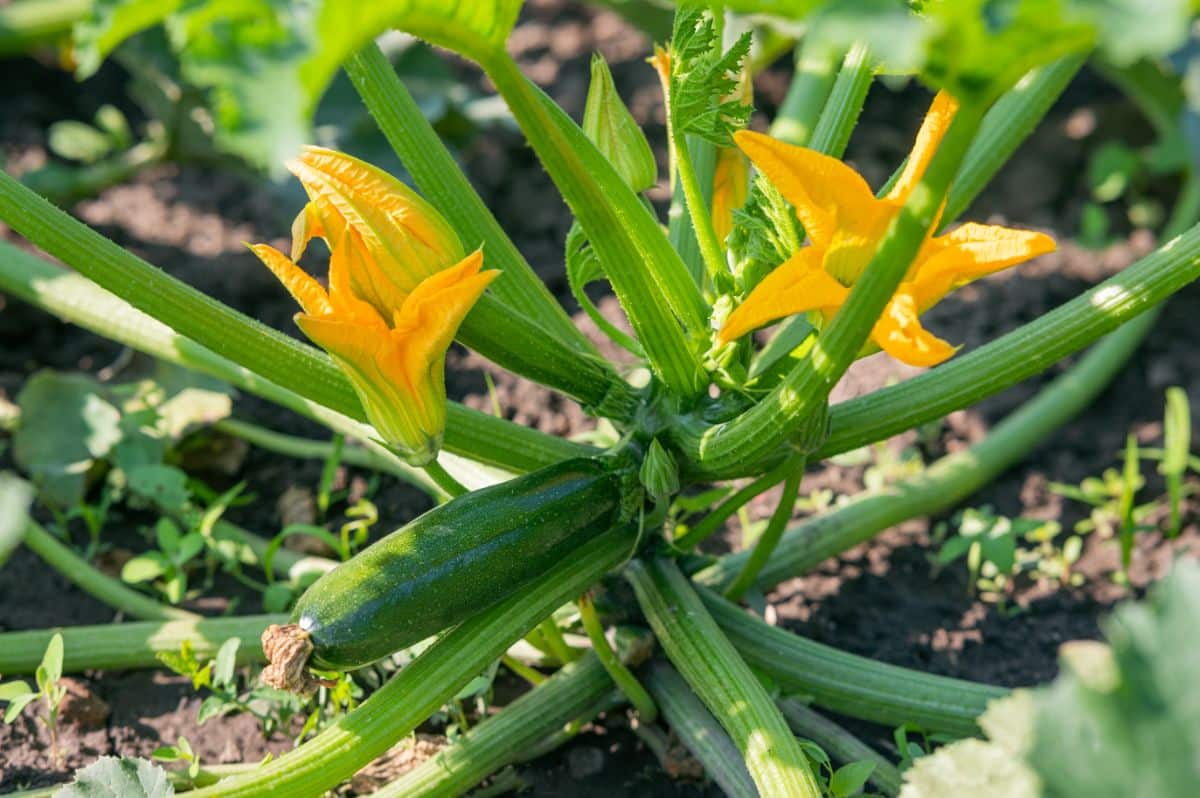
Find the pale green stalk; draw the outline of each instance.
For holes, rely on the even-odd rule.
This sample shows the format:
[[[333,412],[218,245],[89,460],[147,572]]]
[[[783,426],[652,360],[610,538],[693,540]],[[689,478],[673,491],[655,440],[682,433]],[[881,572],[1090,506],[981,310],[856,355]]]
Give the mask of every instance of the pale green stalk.
[[[703,604],[723,635],[749,665],[767,674],[783,691],[811,696],[815,705],[849,716],[891,726],[914,722],[929,730],[967,736],[977,733],[975,720],[990,700],[1006,695],[1006,689],[896,667],[834,649],[773,626],[706,589],[698,588]]]
[[[822,793],[799,746],[762,685],[715,624],[689,583],[672,560],[656,559],[652,561],[634,560],[624,571],[663,650],[728,733],[746,761],[746,766],[761,795],[818,798]]]
[[[686,681],[666,662],[655,660],[646,669],[646,684],[661,710],[673,733],[705,768],[707,774],[730,798],[758,798],[758,791],[737,748],[713,716],[698,698]]]
[[[658,711],[655,702],[633,674],[621,661],[607,639],[604,628],[590,595],[585,592],[577,602],[581,616],[581,622],[588,637],[592,644],[592,649],[613,682],[638,713],[640,723],[648,725],[657,721]]]
[[[288,615],[253,615],[247,616],[136,622],[55,628],[0,633],[0,674],[27,674],[35,671],[52,636],[61,632],[64,642],[64,672],[73,673],[89,670],[117,670],[161,667],[156,653],[177,652],[184,641],[190,642],[197,657],[201,661],[212,658],[229,638],[238,637],[242,642],[237,655],[240,664],[264,662],[259,640],[268,625],[287,623]]]
[[[861,112],[874,75],[873,62],[866,44],[857,43],[847,52],[807,146],[819,152],[841,158]]]
[[[805,38],[796,49],[795,70],[786,95],[769,130],[770,136],[797,146],[807,146],[831,91],[837,72],[838,52],[813,38]]]
[[[657,221],[585,134],[551,99],[524,77],[509,55],[498,52],[482,65],[499,90],[542,163],[558,187],[595,250],[653,368],[662,381],[682,397],[696,396],[706,384],[694,347],[707,336],[707,309],[691,275],[660,229]]]

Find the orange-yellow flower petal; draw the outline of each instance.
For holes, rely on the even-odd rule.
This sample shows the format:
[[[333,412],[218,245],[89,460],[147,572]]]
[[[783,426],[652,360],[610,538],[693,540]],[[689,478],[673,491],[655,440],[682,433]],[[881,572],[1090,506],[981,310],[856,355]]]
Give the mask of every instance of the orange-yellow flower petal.
[[[934,99],[918,133],[913,148],[900,177],[886,196],[886,200],[903,204],[924,174],[941,141],[949,127],[958,108],[957,100],[945,92],[938,92]]]
[[[461,260],[464,252],[455,232],[433,207],[400,181],[380,169],[343,153],[319,147],[307,147],[288,167],[303,183],[319,220],[322,234],[329,242],[331,250],[336,248],[346,229],[351,228],[358,232],[374,268],[386,274],[398,293],[361,296],[382,312],[398,306],[404,296],[424,278]]]
[[[930,304],[922,304],[922,311],[947,294],[980,277],[1005,269],[1056,249],[1056,242],[1047,235],[1033,231],[1013,229],[997,226],[966,223],[946,235],[933,239],[930,254],[920,263],[914,279],[921,287],[921,293]]]
[[[792,257],[770,273],[730,315],[717,336],[721,344],[734,340],[757,328],[783,317],[811,310],[835,309],[843,303],[849,291],[821,268],[819,251],[811,246],[800,250]]]
[[[734,136],[736,143],[794,207],[797,215],[815,246],[828,247],[839,228],[861,226],[870,217],[877,215],[879,203],[862,177],[839,160],[806,148],[794,146],[752,131],[738,131]]]
[[[901,286],[885,308],[884,312],[873,328],[871,337],[880,348],[899,361],[915,366],[930,367],[938,364],[949,358],[957,351],[955,347],[924,329],[920,323],[917,302],[913,295],[905,286]]]
[[[292,261],[299,261],[306,250],[309,242],[314,238],[326,236],[317,207],[314,203],[308,202],[294,220],[292,227],[292,236],[291,257]]]
[[[410,295],[394,315],[392,337],[398,340],[402,338],[413,373],[427,371],[431,363],[440,364],[462,321],[492,280],[501,274],[498,270],[482,271],[482,250],[477,250],[457,265],[426,279]]]
[[[320,284],[280,251],[266,244],[256,244],[249,247],[275,275],[306,313],[314,315],[323,315],[333,312],[333,307],[325,290]]]
[[[746,204],[749,192],[749,178],[748,167],[745,156],[736,148],[719,148],[713,176],[712,215],[713,227],[719,241],[723,243],[733,228],[733,212]]]

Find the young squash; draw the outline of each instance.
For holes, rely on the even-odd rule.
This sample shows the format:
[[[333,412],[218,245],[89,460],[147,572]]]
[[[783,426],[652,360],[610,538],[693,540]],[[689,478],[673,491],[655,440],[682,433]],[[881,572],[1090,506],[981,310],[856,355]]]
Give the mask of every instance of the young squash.
[[[347,670],[364,666],[462,621],[507,597],[590,538],[628,519],[630,470],[611,459],[578,458],[560,463],[504,483],[466,494],[429,511],[322,576],[299,598],[292,617],[313,648],[308,663],[320,669]]]

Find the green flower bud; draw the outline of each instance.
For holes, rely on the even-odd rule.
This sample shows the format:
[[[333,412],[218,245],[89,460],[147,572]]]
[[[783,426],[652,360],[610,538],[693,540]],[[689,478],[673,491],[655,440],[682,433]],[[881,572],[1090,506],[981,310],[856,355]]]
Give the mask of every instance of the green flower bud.
[[[673,456],[664,449],[656,438],[651,442],[639,472],[640,480],[649,495],[657,501],[662,501],[669,498],[679,490],[680,482],[678,466]]]
[[[649,143],[617,93],[609,67],[601,55],[594,54],[591,63],[591,81],[586,102],[582,128],[588,137],[608,159],[628,185],[637,193],[650,188],[657,181],[657,165]]]

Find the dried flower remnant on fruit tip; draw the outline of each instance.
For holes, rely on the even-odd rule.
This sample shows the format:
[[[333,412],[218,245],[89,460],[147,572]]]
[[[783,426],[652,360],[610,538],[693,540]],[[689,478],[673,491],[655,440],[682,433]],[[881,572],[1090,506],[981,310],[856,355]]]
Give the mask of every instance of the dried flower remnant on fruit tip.
[[[283,690],[306,697],[315,692],[319,686],[333,687],[337,684],[329,680],[316,678],[309,672],[308,663],[314,647],[309,634],[296,624],[277,625],[272,623],[264,632],[261,639],[263,651],[268,663],[261,673],[262,682],[273,688]]]
[[[921,180],[958,107],[949,94],[939,93],[932,103],[902,175],[886,196],[877,199],[861,176],[836,158],[744,130],[734,135],[738,145],[793,206],[811,242],[768,275],[730,315],[718,336],[723,344],[785,316],[808,312],[819,327],[833,318],[868,265],[881,240]],[[1054,240],[1042,233],[967,222],[944,236],[928,236],[870,334],[871,345],[912,366],[933,366],[951,357],[958,349],[924,329],[918,318],[946,295],[976,279],[1056,249]],[[868,346],[863,355],[877,350]]]

